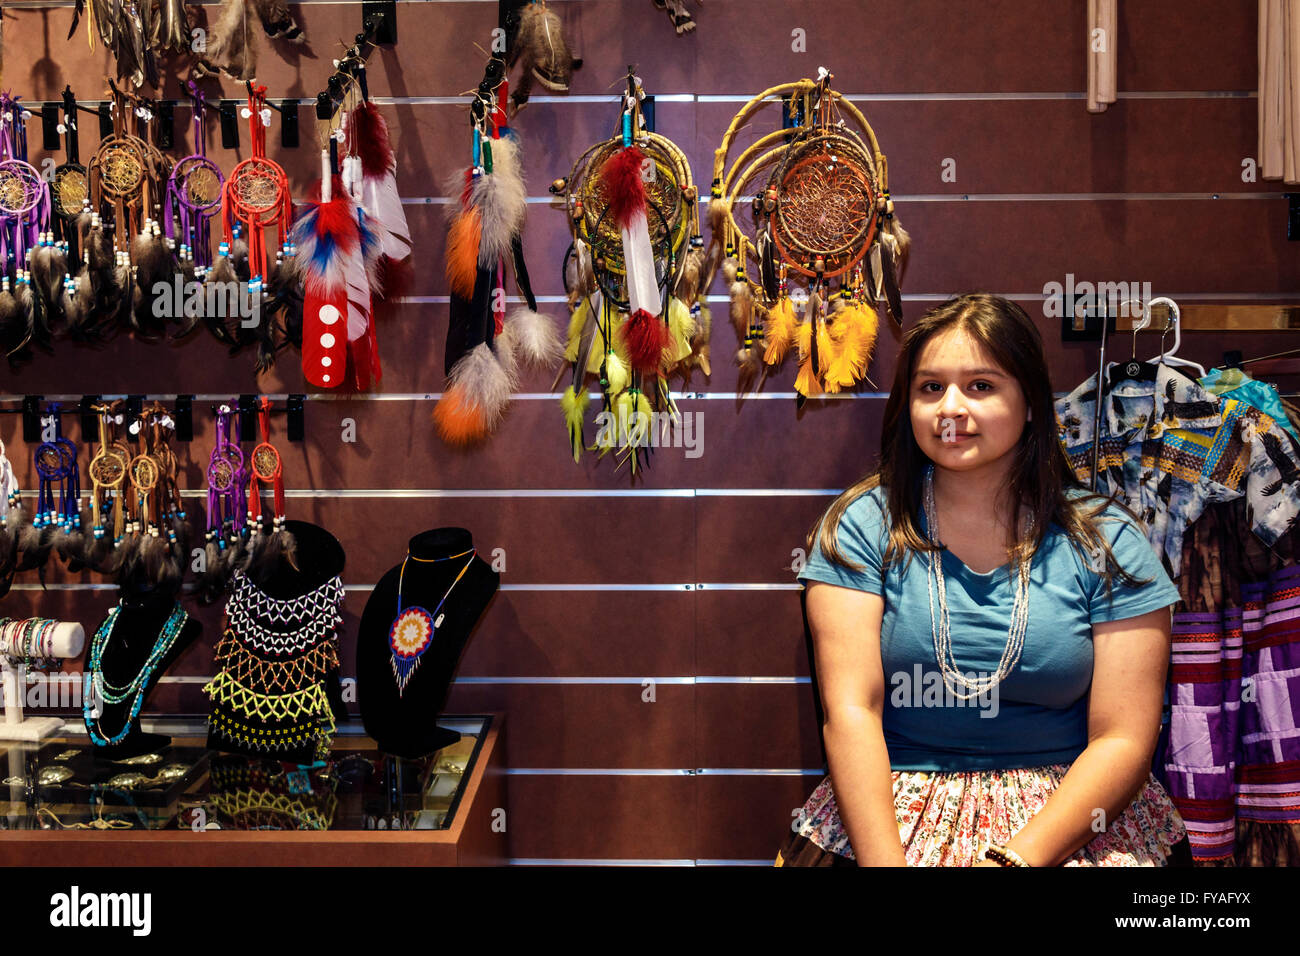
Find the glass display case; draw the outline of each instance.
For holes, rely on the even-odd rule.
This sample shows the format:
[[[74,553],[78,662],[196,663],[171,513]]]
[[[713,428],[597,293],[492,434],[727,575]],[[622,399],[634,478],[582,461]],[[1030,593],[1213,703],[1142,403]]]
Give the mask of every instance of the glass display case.
[[[0,741],[0,832],[0,858],[12,861],[20,831],[29,831],[28,848],[39,845],[44,831],[155,832],[158,837],[205,834],[195,845],[213,844],[211,835],[225,831],[260,831],[265,835],[315,833],[330,836],[336,848],[352,835],[448,834],[459,829],[470,780],[482,778],[480,760],[500,718],[488,714],[440,717],[438,726],[460,733],[459,740],[424,758],[412,760],[381,754],[356,720],[339,725],[328,758],[308,766],[207,750],[204,720],[145,720],[145,731],[170,735],[172,744],[155,752],[112,762],[96,755],[84,734],[60,736],[36,743]]]

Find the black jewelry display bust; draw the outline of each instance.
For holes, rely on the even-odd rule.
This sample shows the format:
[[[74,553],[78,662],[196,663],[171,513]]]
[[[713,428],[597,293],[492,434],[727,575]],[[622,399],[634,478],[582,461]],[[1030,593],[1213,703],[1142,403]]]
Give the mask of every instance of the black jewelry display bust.
[[[122,604],[110,638],[100,656],[105,683],[120,687],[128,685],[142,670],[176,604],[175,591],[144,590],[137,581],[131,590],[125,585],[120,592]],[[157,751],[171,745],[171,737],[141,732],[138,715],[128,735],[117,743],[93,748],[96,758],[114,761]],[[165,656],[149,677],[142,709],[147,709],[149,699],[163,674],[198,637],[202,629],[200,623],[191,616]],[[121,731],[130,715],[133,697],[119,703],[97,702],[103,713],[92,723],[101,737],[109,739]],[[90,667],[90,648],[88,643],[86,654],[86,668]]]
[[[346,557],[342,544],[329,532],[315,524],[289,519],[284,526],[294,536],[296,569],[285,560],[264,570],[254,566],[249,569],[248,578],[267,596],[275,600],[289,601],[306,595],[343,573]],[[295,750],[261,751],[240,746],[237,742],[215,735],[209,731],[208,749],[301,764],[312,764],[315,759],[315,745],[308,745]],[[336,724],[347,718],[347,707],[343,699],[339,673],[336,668],[326,672],[324,680],[326,693]]]
[[[458,733],[437,726],[436,720],[444,709],[454,675],[474,627],[499,586],[499,575],[480,556],[451,557],[473,549],[471,532],[462,528],[442,528],[423,532],[410,539],[404,575],[401,562],[383,575],[374,589],[361,618],[357,647],[357,691],[364,727],[382,752],[413,760],[426,756],[461,739]],[[433,615],[446,615],[400,695],[394,672],[388,635],[398,613],[398,577],[402,578],[401,608],[422,607]],[[468,571],[452,589],[453,583],[468,561]],[[434,610],[452,588],[440,612]]]

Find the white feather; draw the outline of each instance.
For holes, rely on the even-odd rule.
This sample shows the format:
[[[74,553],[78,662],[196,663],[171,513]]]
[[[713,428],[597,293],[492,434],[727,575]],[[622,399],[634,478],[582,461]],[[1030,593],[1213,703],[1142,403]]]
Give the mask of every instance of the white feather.
[[[564,347],[555,323],[548,317],[522,306],[514,312],[504,322],[503,328],[511,332],[517,355],[523,361],[542,368],[553,368],[563,357]]]
[[[371,320],[371,287],[362,255],[359,250],[346,258],[343,271],[345,276],[348,300],[347,339],[350,344],[365,335]]]
[[[494,338],[493,345],[494,351],[499,362],[510,381],[512,392],[518,385],[518,373],[519,345],[516,331],[509,321],[505,321],[502,326],[502,332]]]
[[[510,255],[512,238],[522,229],[526,212],[526,188],[520,171],[516,147],[509,137],[491,141],[493,172],[479,176],[474,182],[471,191],[471,202],[480,209],[482,228],[480,247],[479,264],[485,268]]]
[[[412,249],[411,235],[392,171],[381,177],[368,177],[364,179],[363,194],[363,205],[370,214],[372,227],[379,233],[382,254],[398,262],[410,256]]]
[[[464,390],[469,401],[482,410],[488,431],[494,429],[500,422],[513,390],[513,385],[509,374],[487,343],[481,343],[455,363],[447,378],[444,392],[457,385]]]

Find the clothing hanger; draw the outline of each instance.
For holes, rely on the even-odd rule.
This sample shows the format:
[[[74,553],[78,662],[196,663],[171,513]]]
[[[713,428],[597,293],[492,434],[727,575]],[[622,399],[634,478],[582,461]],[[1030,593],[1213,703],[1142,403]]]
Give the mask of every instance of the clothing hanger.
[[[1121,381],[1155,382],[1160,365],[1188,367],[1197,371],[1199,377],[1204,377],[1207,373],[1201,364],[1180,357],[1176,354],[1181,342],[1181,315],[1177,304],[1169,297],[1157,297],[1148,302],[1141,318],[1133,327],[1133,345],[1130,361],[1121,366],[1117,363],[1111,366],[1107,374],[1108,384],[1113,385]],[[1161,352],[1149,361],[1141,362],[1136,359],[1136,333],[1150,326],[1152,308],[1158,304],[1164,304],[1170,309],[1162,332]],[[1172,328],[1175,338],[1172,348],[1166,351],[1164,347],[1165,338]]]
[[[1143,362],[1136,359],[1136,334],[1150,325],[1150,312],[1148,307],[1132,327],[1131,359],[1125,363],[1109,363],[1106,374],[1107,388],[1124,381],[1141,382],[1155,382],[1157,375],[1158,366],[1150,362]]]
[[[1162,296],[1151,300],[1147,305],[1146,310],[1149,314],[1152,307],[1157,304],[1165,304],[1170,309],[1164,330],[1162,331],[1161,354],[1152,360],[1164,364],[1169,364],[1196,369],[1200,378],[1206,376],[1206,370],[1198,363],[1180,357],[1176,354],[1181,342],[1181,318],[1180,311],[1177,305],[1171,298]],[[1171,325],[1175,335],[1173,346],[1168,352],[1164,351],[1164,338],[1170,330]]]

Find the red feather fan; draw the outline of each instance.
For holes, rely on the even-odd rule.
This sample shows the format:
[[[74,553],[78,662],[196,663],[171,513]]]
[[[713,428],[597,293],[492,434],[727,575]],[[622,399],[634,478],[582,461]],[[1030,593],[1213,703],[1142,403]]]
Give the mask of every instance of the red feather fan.
[[[297,246],[297,258],[304,282],[302,366],[305,379],[315,387],[336,388],[345,383],[348,357],[348,291],[347,276],[350,260],[361,255],[360,236],[355,205],[335,176],[329,202],[320,202],[320,183],[315,184],[293,227],[293,240]]]

